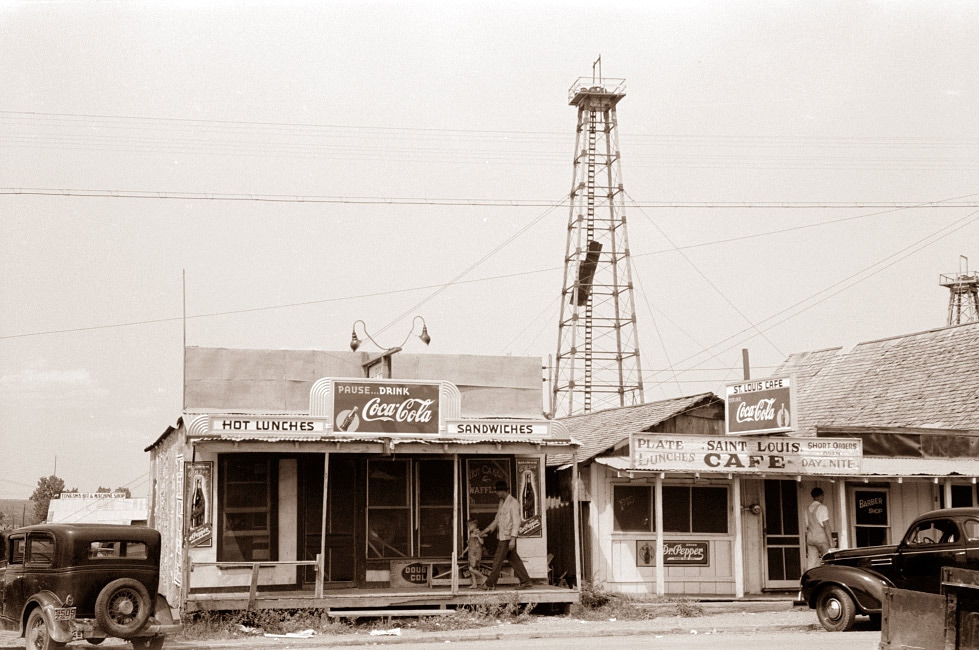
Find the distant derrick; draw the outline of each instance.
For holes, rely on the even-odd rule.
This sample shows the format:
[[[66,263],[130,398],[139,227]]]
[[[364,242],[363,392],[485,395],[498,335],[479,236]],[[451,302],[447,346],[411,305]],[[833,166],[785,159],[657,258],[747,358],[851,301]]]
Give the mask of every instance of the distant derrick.
[[[565,416],[643,403],[643,386],[636,323],[631,264],[627,234],[617,126],[616,105],[625,95],[625,79],[602,79],[599,59],[591,77],[578,78],[569,91],[569,104],[578,108],[573,183],[571,193],[556,363],[552,385],[552,415]]]
[[[960,270],[958,274],[941,274],[940,279],[940,285],[949,289],[950,293],[948,308],[947,325],[951,326],[974,322],[979,322],[979,272],[968,273],[968,258],[960,255]]]

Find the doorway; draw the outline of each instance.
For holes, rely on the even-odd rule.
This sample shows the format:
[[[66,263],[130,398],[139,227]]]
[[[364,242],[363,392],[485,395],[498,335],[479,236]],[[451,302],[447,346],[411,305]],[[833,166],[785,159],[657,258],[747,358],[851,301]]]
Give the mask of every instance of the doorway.
[[[358,532],[357,513],[361,497],[358,478],[359,470],[357,457],[345,454],[331,454],[329,458],[329,468],[324,569],[324,586],[338,588],[354,586],[363,569],[355,551]],[[301,456],[299,477],[300,511],[299,559],[314,560],[321,549],[324,466],[324,455],[309,454]],[[315,584],[315,572],[313,567],[302,567],[301,586],[306,587]]]
[[[765,550],[765,589],[798,588],[802,572],[802,554],[798,502],[797,483],[791,480],[766,480],[764,488],[765,494],[764,524],[763,535]]]

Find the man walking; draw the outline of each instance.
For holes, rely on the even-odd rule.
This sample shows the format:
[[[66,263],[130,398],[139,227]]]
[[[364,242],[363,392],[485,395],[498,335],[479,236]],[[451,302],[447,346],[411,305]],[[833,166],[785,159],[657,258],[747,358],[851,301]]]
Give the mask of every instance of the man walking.
[[[492,523],[482,531],[483,536],[496,529],[498,542],[494,557],[492,569],[485,582],[485,588],[494,589],[504,561],[508,559],[520,583],[517,589],[527,589],[533,585],[522,561],[517,552],[516,543],[518,531],[521,521],[521,510],[519,502],[509,492],[509,488],[506,482],[498,481],[495,485],[495,490],[500,501],[497,513]]]
[[[820,487],[814,487],[811,492],[813,500],[807,508],[806,519],[807,569],[817,566],[821,563],[821,558],[830,548],[832,537],[829,521],[829,515],[827,507],[823,504],[824,498],[824,492]]]

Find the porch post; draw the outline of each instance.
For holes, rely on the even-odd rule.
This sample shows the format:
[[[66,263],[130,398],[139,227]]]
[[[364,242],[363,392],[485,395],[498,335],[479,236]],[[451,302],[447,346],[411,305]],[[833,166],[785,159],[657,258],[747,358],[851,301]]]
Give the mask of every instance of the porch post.
[[[657,595],[665,595],[665,571],[664,550],[663,527],[663,472],[656,476],[655,482],[654,515],[654,523],[656,535],[656,589]]]
[[[735,594],[736,598],[743,598],[745,593],[744,584],[744,563],[743,538],[741,486],[741,479],[735,475],[732,481],[733,491],[733,509],[735,528],[735,535],[733,547],[734,559],[733,567],[734,571],[735,589]]]
[[[838,544],[839,548],[844,549],[849,548],[848,531],[848,520],[846,490],[845,479],[840,476],[836,482],[839,517]]]
[[[460,498],[459,479],[459,457],[457,453],[453,455],[453,484],[454,488],[453,505],[453,518],[452,522],[453,538],[453,545],[451,569],[451,593],[454,595],[458,594],[459,552],[458,544],[460,535],[459,520],[459,502]]]
[[[314,593],[316,598],[322,598],[325,578],[326,556],[326,539],[328,508],[328,491],[329,463],[330,455],[329,451],[324,451],[324,458],[323,500],[322,505],[321,532],[321,539],[319,559],[317,570],[317,580]]]
[[[945,478],[944,483],[944,508],[952,508],[952,483],[949,478]]]
[[[579,472],[577,456],[577,449],[573,453],[572,476],[572,499],[574,538],[575,574],[575,584],[576,590],[580,592],[581,588],[582,577],[581,573],[582,569],[580,529],[579,496]]]

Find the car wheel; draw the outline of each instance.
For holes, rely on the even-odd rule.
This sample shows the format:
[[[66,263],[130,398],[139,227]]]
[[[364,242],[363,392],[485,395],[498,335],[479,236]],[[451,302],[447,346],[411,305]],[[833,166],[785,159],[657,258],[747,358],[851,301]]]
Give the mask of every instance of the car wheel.
[[[146,637],[131,639],[130,642],[134,650],[160,650],[164,647],[165,636],[156,636],[154,637]]]
[[[852,628],[856,615],[856,609],[853,600],[847,592],[838,586],[831,586],[822,590],[817,598],[816,607],[817,616],[822,626],[829,631],[844,631]]]
[[[30,614],[25,632],[25,650],[55,650],[59,648],[64,648],[66,644],[55,641],[50,637],[46,621],[43,616],[40,609],[35,608]]]
[[[105,632],[110,636],[125,638],[133,636],[146,622],[150,614],[151,601],[147,589],[138,581],[128,578],[121,578],[108,583],[98,595],[95,605],[96,620]]]

